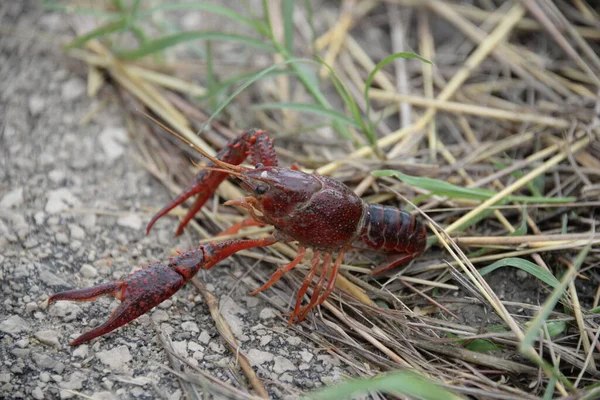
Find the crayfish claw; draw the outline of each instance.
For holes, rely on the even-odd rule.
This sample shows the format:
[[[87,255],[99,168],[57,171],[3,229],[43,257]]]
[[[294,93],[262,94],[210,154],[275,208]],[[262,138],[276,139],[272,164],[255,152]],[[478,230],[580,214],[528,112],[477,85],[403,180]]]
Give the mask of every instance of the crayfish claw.
[[[113,281],[115,282],[104,283],[88,288],[71,290],[60,292],[53,295],[48,299],[48,304],[58,301],[64,300],[73,301],[93,301],[98,297],[105,294],[110,295],[120,300],[121,300],[122,293],[123,281]]]
[[[55,294],[49,298],[48,304],[59,300],[80,301],[92,301],[102,295],[109,295],[119,299],[121,303],[105,323],[85,333],[72,341],[71,345],[75,346],[89,341],[114,330],[137,318],[170,297],[180,289],[186,281],[178,269],[172,267],[192,267],[184,264],[191,264],[197,262],[199,256],[192,251],[173,258],[179,262],[175,264],[155,264],[133,273],[124,280],[101,284],[89,288],[67,291]]]

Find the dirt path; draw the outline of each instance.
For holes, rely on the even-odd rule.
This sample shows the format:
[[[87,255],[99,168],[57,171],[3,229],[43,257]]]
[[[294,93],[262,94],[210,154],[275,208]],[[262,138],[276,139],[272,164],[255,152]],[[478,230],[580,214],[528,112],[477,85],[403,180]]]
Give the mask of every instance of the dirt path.
[[[168,257],[173,249],[191,248],[189,239],[172,239],[176,223],[171,218],[160,222],[149,237],[142,230],[150,215],[143,207],[159,207],[169,200],[169,193],[130,157],[134,150],[117,106],[106,92],[100,99],[87,98],[84,66],[64,55],[56,43],[71,33],[63,16],[38,9],[36,1],[2,2],[0,9],[0,122],[0,361],[0,398],[76,398],[76,391],[97,399],[161,398],[178,399],[184,394],[175,376],[160,367],[169,363],[148,316],[94,342],[73,348],[67,343],[79,334],[104,321],[115,301],[104,300],[93,303],[58,303],[45,310],[38,305],[53,292],[118,279],[138,267]],[[248,297],[248,287],[235,278],[243,275],[244,267],[223,265],[200,276],[220,302],[223,312],[254,367],[274,397],[282,397],[338,380],[343,370],[338,359],[314,350],[313,343],[301,336],[301,328],[287,329],[279,313],[258,297]],[[176,352],[215,377],[245,390],[244,378],[218,334],[202,300],[191,284],[151,313],[161,332],[169,337]]]

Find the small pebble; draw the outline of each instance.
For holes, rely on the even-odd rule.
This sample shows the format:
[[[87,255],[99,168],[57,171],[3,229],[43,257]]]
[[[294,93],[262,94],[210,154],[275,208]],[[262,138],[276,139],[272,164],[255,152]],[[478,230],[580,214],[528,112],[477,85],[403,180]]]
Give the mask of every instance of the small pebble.
[[[73,356],[76,357],[83,359],[87,357],[88,355],[89,350],[89,346],[86,344],[82,344],[84,345],[77,346],[75,350],[73,352]]]
[[[272,335],[268,335],[261,337],[260,341],[260,345],[262,346],[266,346],[267,344],[271,342],[272,338]]]
[[[181,328],[185,331],[193,332],[194,333],[198,333],[199,331],[199,329],[196,323],[192,321],[187,321],[181,324]]]
[[[90,279],[95,278],[98,274],[98,272],[96,268],[89,264],[83,264],[79,271],[85,278]]]
[[[246,354],[249,362],[253,366],[261,365],[266,362],[271,362],[274,358],[273,354],[269,353],[270,352],[263,351],[256,349],[250,349]]]
[[[0,331],[9,334],[16,334],[22,332],[26,332],[31,329],[29,324],[23,319],[17,315],[12,315],[0,323]]]
[[[69,244],[69,238],[67,234],[63,232],[59,232],[55,234],[55,238],[57,242],[57,243],[64,244]]]
[[[260,319],[268,319],[275,318],[277,315],[276,311],[273,309],[269,307],[266,307],[262,309],[260,313]]]
[[[210,334],[206,330],[202,330],[202,331],[199,336],[198,340],[202,343],[206,345],[210,342],[211,338]]]
[[[35,338],[44,344],[57,347],[60,347],[59,338],[59,334],[57,331],[53,330],[43,330],[35,333]]]
[[[19,187],[11,191],[4,195],[0,201],[0,208],[7,208],[5,209],[16,207],[22,204],[24,200],[23,197],[23,188]]]
[[[133,229],[136,230],[140,230],[142,225],[142,221],[140,217],[138,215],[134,214],[130,214],[121,217],[117,220],[117,224],[120,226]]]
[[[112,349],[107,351],[97,352],[96,357],[104,364],[108,366],[113,369],[124,369],[127,363],[133,359],[129,351],[128,347],[123,345]]]
[[[281,356],[276,356],[275,358],[275,362],[273,367],[273,371],[278,374],[280,374],[287,371],[294,371],[298,368],[293,364],[293,362],[286,358]]]
[[[61,93],[63,98],[68,101],[73,100],[81,96],[86,90],[86,86],[83,80],[79,78],[71,78],[61,87],[62,91]]]
[[[85,231],[79,226],[75,224],[69,224],[69,228],[71,237],[72,239],[81,240],[85,238]]]

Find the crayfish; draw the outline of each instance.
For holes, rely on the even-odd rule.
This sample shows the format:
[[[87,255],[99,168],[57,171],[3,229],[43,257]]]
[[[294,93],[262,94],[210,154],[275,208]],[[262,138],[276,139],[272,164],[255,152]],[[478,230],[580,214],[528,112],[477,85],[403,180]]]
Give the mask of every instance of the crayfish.
[[[278,268],[264,285],[251,293],[255,294],[270,287],[302,261],[308,248],[313,249],[311,268],[298,292],[294,310],[291,314],[290,323],[302,321],[311,309],[324,302],[334,289],[337,275],[345,253],[355,246],[365,245],[393,256],[388,263],[373,270],[372,274],[380,274],[411,260],[423,252],[426,245],[426,228],[417,218],[397,208],[364,202],[344,184],[326,176],[305,173],[297,169],[279,167],[273,146],[273,139],[262,130],[251,129],[245,132],[233,140],[214,157],[200,152],[212,162],[197,175],[194,182],[169,204],[156,214],[147,226],[147,234],[157,220],[192,196],[197,196],[191,208],[179,225],[175,235],[180,235],[187,224],[214,193],[219,184],[229,176],[239,179],[242,186],[250,195],[241,199],[226,202],[225,205],[235,205],[247,210],[251,217],[227,230],[232,233],[248,225],[272,225],[276,229],[270,236],[258,239],[240,239],[212,242],[170,258],[168,262],[151,265],[131,274],[124,279],[83,289],[67,291],[55,294],[48,299],[49,303],[60,300],[89,301],[107,293],[122,302],[105,323],[79,336],[70,344],[78,345],[110,332],[142,315],[173,295],[201,269],[209,269],[219,262],[241,250],[268,246],[281,241],[294,241],[299,243],[297,255],[291,262]],[[302,300],[318,271],[319,277],[307,305],[302,307]],[[248,156],[255,168],[240,166]]]

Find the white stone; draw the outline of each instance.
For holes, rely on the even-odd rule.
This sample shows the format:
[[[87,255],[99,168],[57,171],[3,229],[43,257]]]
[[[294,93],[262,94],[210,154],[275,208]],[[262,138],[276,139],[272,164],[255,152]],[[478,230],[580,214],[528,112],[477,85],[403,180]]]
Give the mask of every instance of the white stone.
[[[80,272],[85,278],[90,279],[95,278],[98,274],[98,272],[96,268],[89,264],[83,264],[80,269]]]
[[[29,323],[17,315],[12,315],[0,323],[0,331],[9,334],[14,334],[22,332],[26,332],[31,329]]]
[[[108,161],[112,161],[124,154],[125,150],[124,146],[128,141],[128,137],[126,129],[123,127],[108,126],[99,134],[99,141],[102,148]]]
[[[83,344],[76,347],[72,354],[75,357],[83,359],[87,357],[89,352],[89,347],[87,344]]]
[[[69,224],[70,235],[72,239],[81,240],[85,238],[85,231],[79,226],[75,224]]]
[[[181,324],[181,328],[185,331],[193,332],[194,333],[198,333],[199,331],[199,329],[196,323],[192,321],[186,321]]]
[[[266,335],[262,337],[261,337],[260,341],[260,345],[262,346],[266,346],[272,339],[272,335]]]
[[[160,322],[164,322],[169,320],[169,316],[167,312],[163,310],[159,309],[156,309],[152,314],[152,318],[155,322],[159,323]]]
[[[66,176],[66,175],[65,171],[57,169],[54,169],[47,174],[49,178],[53,183],[58,184],[64,180]]]
[[[0,208],[12,208],[20,205],[24,202],[23,195],[23,187],[18,187],[20,188],[16,188],[4,195],[0,201]]]
[[[206,345],[207,344],[210,342],[211,338],[211,337],[207,330],[203,330],[200,334],[198,340],[202,343]]]
[[[280,374],[287,371],[294,371],[298,368],[293,364],[293,362],[286,358],[281,356],[276,356],[274,360],[275,360],[274,367],[273,365],[273,370],[275,373]]]
[[[72,207],[79,205],[80,201],[66,188],[62,188],[48,192],[48,198],[47,202],[45,206],[45,211],[50,214],[56,214],[61,212]]]
[[[59,334],[57,331],[53,330],[43,330],[35,333],[35,338],[41,342],[47,345],[58,347],[60,347],[59,338]]]
[[[306,362],[307,363],[311,361],[313,359],[314,355],[308,351],[306,350],[302,350],[300,353],[302,360]]]
[[[188,350],[192,352],[202,352],[204,351],[204,347],[197,343],[192,341],[189,341],[188,344]]]
[[[78,78],[72,78],[63,85],[61,90],[62,96],[65,100],[73,100],[77,98],[83,94],[86,90],[86,86],[82,79]]]
[[[209,345],[208,347],[214,352],[219,354],[223,354],[225,352],[225,348],[222,344],[212,341],[214,342],[209,343]]]
[[[293,346],[299,345],[301,342],[301,338],[297,336],[288,336],[286,339],[289,344]]]
[[[123,369],[129,361],[131,361],[132,357],[129,351],[128,347],[123,345],[112,349],[107,351],[98,352],[96,355],[101,362],[106,365],[113,369]]]
[[[275,318],[277,315],[276,311],[273,309],[269,307],[266,307],[262,309],[260,313],[260,319],[268,319]]]
[[[118,219],[117,224],[120,226],[130,228],[136,230],[140,230],[140,229],[142,225],[142,220],[138,215],[134,214],[129,214],[124,216],[123,216]]]
[[[180,355],[180,356],[187,357],[187,350],[188,344],[187,346],[187,341],[173,341],[171,342],[174,352]]]
[[[266,362],[271,362],[274,358],[273,354],[263,351],[256,349],[250,349],[246,355],[249,361],[252,366],[262,365]]]
[[[41,388],[38,386],[31,393],[33,398],[37,400],[43,400],[44,398],[44,394]]]

